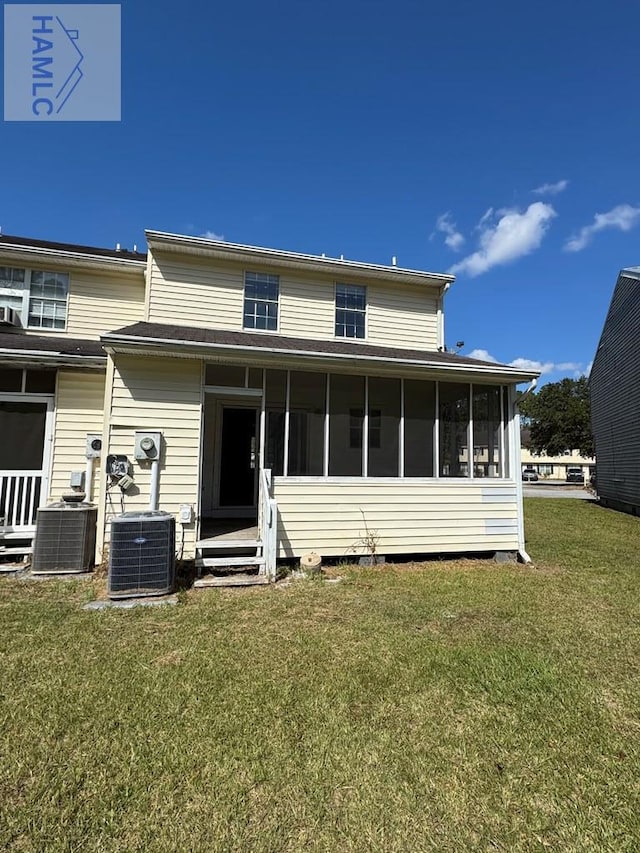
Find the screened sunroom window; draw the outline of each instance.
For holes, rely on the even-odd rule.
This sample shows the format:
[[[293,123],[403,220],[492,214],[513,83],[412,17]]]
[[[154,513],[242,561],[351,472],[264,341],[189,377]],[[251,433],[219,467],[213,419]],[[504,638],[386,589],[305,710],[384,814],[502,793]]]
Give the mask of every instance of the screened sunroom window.
[[[336,337],[357,338],[365,338],[366,314],[366,287],[337,283],[336,288],[336,304],[335,333]]]
[[[313,373],[290,371],[288,466],[288,474],[292,476],[322,476],[324,461],[324,431],[326,392],[326,375],[321,373]]]
[[[404,384],[404,476],[409,477],[432,477],[434,473],[434,438],[436,383],[432,381],[413,380],[405,379]]]
[[[501,387],[496,386],[473,386],[473,431],[474,453],[473,465],[474,477],[484,477],[495,478],[501,476],[500,453],[500,435],[502,427],[501,400],[500,402]]]
[[[279,276],[255,272],[245,272],[244,308],[243,315],[243,327],[247,329],[255,329],[273,331],[277,331],[278,324]]]
[[[468,453],[469,409],[470,384],[447,383],[443,382],[439,384],[439,410],[440,476],[447,477],[469,477]]]

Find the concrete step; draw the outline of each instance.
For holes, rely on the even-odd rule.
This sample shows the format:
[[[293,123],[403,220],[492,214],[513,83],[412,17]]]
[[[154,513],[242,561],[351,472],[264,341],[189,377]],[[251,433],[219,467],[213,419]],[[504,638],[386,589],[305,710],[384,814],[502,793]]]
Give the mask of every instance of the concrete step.
[[[241,586],[260,585],[269,584],[269,579],[263,574],[234,573],[236,574],[218,575],[207,575],[194,581],[194,588],[199,589],[214,587],[222,587]]]

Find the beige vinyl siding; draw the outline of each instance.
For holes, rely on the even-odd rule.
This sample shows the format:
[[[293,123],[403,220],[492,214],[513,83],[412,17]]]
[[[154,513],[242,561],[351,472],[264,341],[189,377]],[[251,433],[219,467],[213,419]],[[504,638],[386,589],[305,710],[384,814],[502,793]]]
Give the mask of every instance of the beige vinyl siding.
[[[70,491],[69,478],[72,471],[84,471],[86,467],[86,458],[85,453],[87,433],[103,433],[103,416],[105,381],[105,373],[75,370],[59,370],[57,377],[57,382],[51,476],[49,492],[49,501],[59,501],[63,494]],[[98,468],[101,460],[95,460],[93,498],[97,500],[98,490]]]
[[[203,259],[191,259],[187,262],[174,257],[158,255],[152,258],[150,274],[148,318],[149,322],[168,323],[186,326],[241,330],[243,305],[244,273],[241,268],[228,265],[213,264]]]
[[[103,272],[66,268],[60,262],[47,265],[27,265],[31,269],[43,269],[69,273],[69,291],[67,307],[67,321],[65,330],[34,328],[26,330],[27,334],[42,335],[50,334],[57,337],[66,336],[76,338],[97,339],[106,332],[118,329],[144,319],[145,284],[143,268],[136,272],[119,272],[115,274]]]
[[[149,508],[151,463],[134,461],[134,434],[136,430],[160,430],[163,435],[163,451],[160,463],[159,488],[159,509],[177,515],[181,504],[191,504],[198,513],[201,406],[201,362],[197,360],[174,358],[119,356],[115,359],[107,453],[127,455],[132,464],[135,484],[124,496],[125,511],[144,511]],[[111,502],[107,497],[106,512],[107,527],[110,519],[121,511],[120,489],[111,489]],[[185,526],[185,557],[193,557],[196,527],[195,522]],[[177,543],[181,538],[181,528],[177,525]]]
[[[74,271],[70,276],[70,284],[66,334],[73,337],[98,339],[101,334],[121,328],[144,319],[145,284],[143,270],[135,275],[121,274],[108,276],[103,273]]]
[[[345,557],[368,553],[362,541],[366,534],[365,526],[378,535],[377,552],[382,555],[510,550],[518,550],[518,510],[516,486],[513,482],[409,480],[292,478],[274,478],[274,494],[278,507],[278,554],[280,558],[298,556],[312,550],[324,556]]]
[[[226,265],[197,258],[180,259],[175,256],[159,254],[151,259],[148,305],[148,321],[153,322],[242,331],[243,326],[244,267],[230,264]],[[437,297],[431,288],[403,284],[374,282],[367,285],[367,337],[365,342],[395,347],[411,347],[435,350],[438,345]],[[288,337],[328,340],[335,340],[335,279],[286,272],[280,272],[279,319],[278,332]],[[246,269],[260,271],[260,266],[248,265]]]
[[[367,343],[409,348],[436,350],[438,345],[437,297],[424,287],[404,285],[399,286],[391,284],[375,284],[367,287]]]

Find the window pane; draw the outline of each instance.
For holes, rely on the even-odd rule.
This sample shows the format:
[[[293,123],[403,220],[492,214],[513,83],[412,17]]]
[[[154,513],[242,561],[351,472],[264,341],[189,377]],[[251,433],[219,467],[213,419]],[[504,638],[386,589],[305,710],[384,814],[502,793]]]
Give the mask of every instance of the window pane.
[[[279,287],[279,276],[252,272],[245,272],[245,279],[243,322],[243,328],[277,331],[277,322]]]
[[[265,402],[266,414],[266,425],[265,458],[264,467],[272,470],[273,475],[282,475],[284,468],[284,436],[286,393],[286,371],[280,370],[266,370],[266,398]]]
[[[366,292],[366,286],[348,285],[337,283],[336,290],[335,337],[360,338],[365,338]]]
[[[509,390],[507,386],[504,386],[502,390],[503,394],[504,436],[504,447],[503,474],[504,477],[510,477],[510,454],[509,431],[510,417],[511,419],[509,404]]]
[[[26,370],[25,392],[30,393],[34,393],[55,394],[56,370]]]
[[[497,386],[473,386],[473,433],[474,477],[500,477],[500,465],[499,452],[501,424],[500,395],[501,389]]]
[[[368,475],[375,477],[397,477],[399,464],[400,387],[400,379],[370,377],[368,384],[369,419],[368,428],[369,443],[368,450]]]
[[[245,386],[245,367],[235,365],[207,364],[205,367],[205,384],[211,386],[237,387],[241,388]]]
[[[468,446],[469,402],[470,389],[468,384],[448,383],[439,383],[439,409],[440,475],[444,477],[466,477],[470,474],[467,458]]]
[[[330,377],[330,429],[329,452],[329,476],[362,476],[362,430],[364,406],[364,377],[348,376],[336,374]]]
[[[326,378],[325,374],[292,371],[290,375],[289,455],[288,473],[293,476],[321,476],[323,472],[324,446],[324,428],[326,393]]]
[[[0,368],[0,391],[9,392],[21,392],[22,388],[22,369]]]
[[[434,472],[433,449],[433,440],[435,416],[435,382],[412,380],[404,380],[404,450],[405,456],[404,471],[405,477],[432,477]]]

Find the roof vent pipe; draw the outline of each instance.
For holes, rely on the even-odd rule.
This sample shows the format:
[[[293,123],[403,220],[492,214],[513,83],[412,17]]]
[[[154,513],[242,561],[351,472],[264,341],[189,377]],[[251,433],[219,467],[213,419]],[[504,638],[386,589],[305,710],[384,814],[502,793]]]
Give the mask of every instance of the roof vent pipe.
[[[121,250],[121,245],[118,241],[116,244],[115,250],[118,252],[122,251]]]
[[[396,256],[392,256],[392,266],[397,266],[397,258]]]

